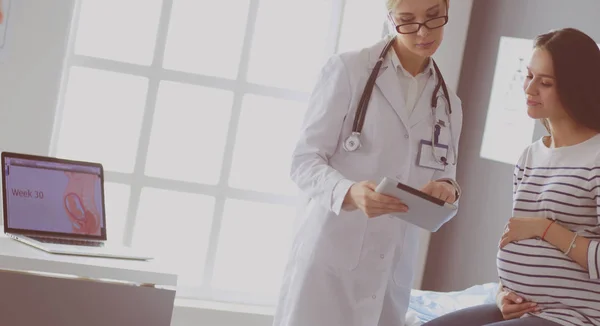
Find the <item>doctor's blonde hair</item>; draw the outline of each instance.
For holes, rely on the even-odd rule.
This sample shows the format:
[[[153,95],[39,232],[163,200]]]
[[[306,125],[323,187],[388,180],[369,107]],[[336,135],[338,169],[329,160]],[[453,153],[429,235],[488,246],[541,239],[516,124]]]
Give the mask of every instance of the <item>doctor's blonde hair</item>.
[[[390,11],[398,5],[402,0],[386,0],[386,7],[388,11]],[[449,8],[449,0],[444,0],[445,4],[446,2],[446,7]]]

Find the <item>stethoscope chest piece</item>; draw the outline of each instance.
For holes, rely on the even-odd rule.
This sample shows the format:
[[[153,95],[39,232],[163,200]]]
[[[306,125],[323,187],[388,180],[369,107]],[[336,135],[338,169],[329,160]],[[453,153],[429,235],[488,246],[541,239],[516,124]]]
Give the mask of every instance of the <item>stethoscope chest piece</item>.
[[[359,137],[360,133],[356,132],[354,132],[349,136],[347,137],[343,144],[344,149],[349,152],[351,152],[357,150],[361,145]]]

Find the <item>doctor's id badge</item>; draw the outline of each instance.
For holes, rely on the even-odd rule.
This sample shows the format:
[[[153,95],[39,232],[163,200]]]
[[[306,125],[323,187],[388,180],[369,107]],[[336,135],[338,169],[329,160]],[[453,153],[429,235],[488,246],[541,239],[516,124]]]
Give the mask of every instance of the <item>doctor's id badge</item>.
[[[417,157],[417,165],[423,167],[444,171],[447,164],[448,145],[440,144],[436,144],[434,148],[431,141],[425,140],[421,140],[419,147],[419,151]]]

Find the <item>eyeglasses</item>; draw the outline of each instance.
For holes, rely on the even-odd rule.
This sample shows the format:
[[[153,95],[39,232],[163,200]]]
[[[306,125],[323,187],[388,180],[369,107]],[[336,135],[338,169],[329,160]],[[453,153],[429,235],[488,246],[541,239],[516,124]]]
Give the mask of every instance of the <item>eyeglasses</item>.
[[[422,23],[408,23],[404,24],[396,25],[396,29],[398,33],[405,34],[411,34],[416,33],[420,30],[422,26],[426,26],[429,30],[439,28],[447,24],[448,20],[448,16],[446,15],[437,17],[427,20]],[[390,14],[390,19],[394,21],[391,16]]]

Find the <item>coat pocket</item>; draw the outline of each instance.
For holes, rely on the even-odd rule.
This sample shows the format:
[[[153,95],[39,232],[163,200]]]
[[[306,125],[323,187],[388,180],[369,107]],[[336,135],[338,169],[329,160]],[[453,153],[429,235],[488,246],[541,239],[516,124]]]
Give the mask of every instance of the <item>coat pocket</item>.
[[[363,246],[367,223],[367,217],[359,209],[351,212],[343,212],[337,216],[334,214],[328,214],[327,219],[322,227],[322,231],[315,249],[315,258],[325,264],[340,270],[354,270],[358,266]]]

